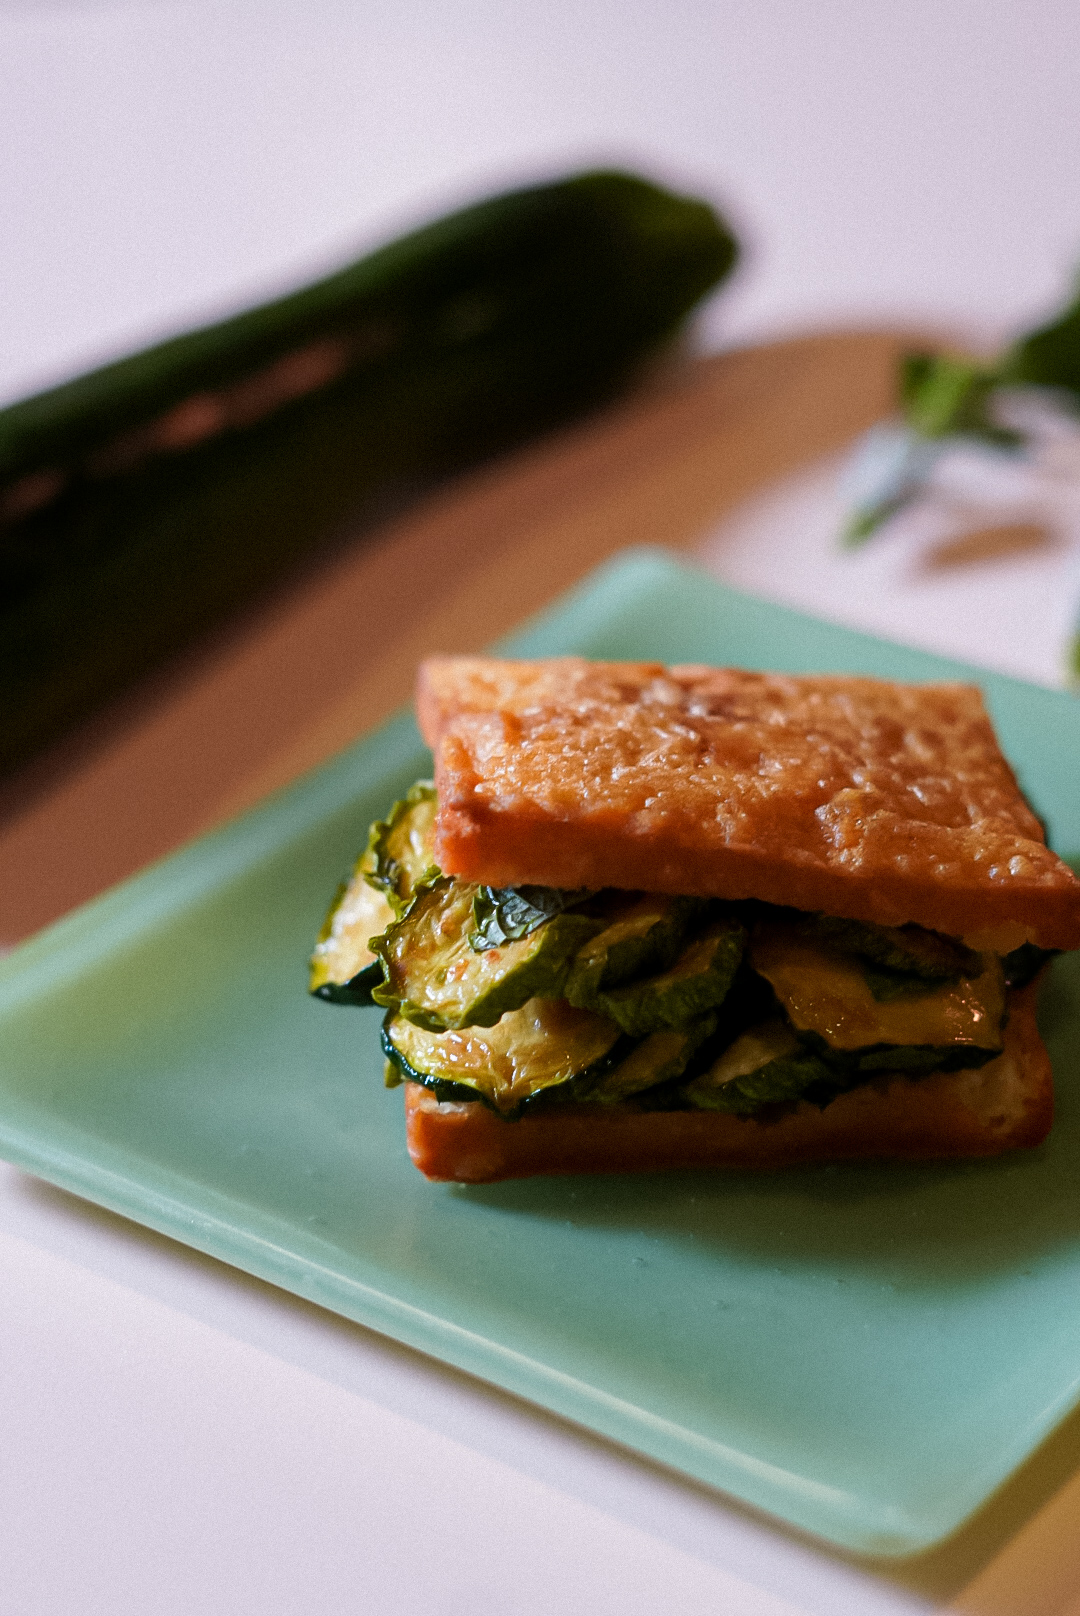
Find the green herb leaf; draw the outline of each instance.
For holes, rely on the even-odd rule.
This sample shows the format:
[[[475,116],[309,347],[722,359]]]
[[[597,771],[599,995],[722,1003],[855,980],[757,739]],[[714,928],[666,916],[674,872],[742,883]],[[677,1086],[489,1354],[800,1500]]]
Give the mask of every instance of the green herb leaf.
[[[541,886],[526,885],[501,889],[483,887],[477,892],[473,905],[474,928],[469,939],[470,945],[477,953],[521,940],[554,916],[581,902],[590,895],[588,889],[564,890]]]
[[[917,444],[941,446],[949,438],[967,437],[997,448],[1014,448],[1024,443],[1023,435],[1000,425],[994,414],[995,397],[1001,387],[1032,386],[1059,390],[1073,408],[1080,409],[1080,282],[1074,297],[1056,319],[1021,337],[995,363],[923,351],[909,353],[901,359],[898,383],[900,404],[910,436],[890,465],[884,465],[870,490],[862,492],[840,538],[846,547],[856,547],[916,498],[925,486],[934,457],[919,457]],[[1069,666],[1073,677],[1080,680],[1080,635]]]
[[[997,446],[1013,446],[1020,441],[1019,435],[999,425],[991,415],[993,393],[1000,381],[999,368],[958,356],[922,352],[907,354],[901,362],[899,385],[901,402],[908,425],[923,438],[936,439],[956,435],[974,437]]]
[[[923,493],[939,455],[952,438],[965,437],[998,449],[1018,448],[1023,436],[999,424],[993,413],[994,394],[1004,379],[999,366],[952,355],[913,351],[901,358],[898,388],[905,423],[902,429],[873,429],[865,438],[856,460],[855,480],[862,484],[855,498],[853,511],[842,529],[841,542],[847,549],[858,547]]]

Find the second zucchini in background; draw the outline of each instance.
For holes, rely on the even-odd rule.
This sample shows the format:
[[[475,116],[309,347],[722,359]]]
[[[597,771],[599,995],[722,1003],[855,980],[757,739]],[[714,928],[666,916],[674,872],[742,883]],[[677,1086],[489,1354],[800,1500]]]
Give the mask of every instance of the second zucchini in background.
[[[0,412],[0,771],[14,767],[130,680],[195,636],[388,496],[448,474],[610,398],[731,267],[737,254],[733,236],[711,208],[622,173],[594,173],[494,198],[418,230],[327,280],[282,300],[147,351]]]

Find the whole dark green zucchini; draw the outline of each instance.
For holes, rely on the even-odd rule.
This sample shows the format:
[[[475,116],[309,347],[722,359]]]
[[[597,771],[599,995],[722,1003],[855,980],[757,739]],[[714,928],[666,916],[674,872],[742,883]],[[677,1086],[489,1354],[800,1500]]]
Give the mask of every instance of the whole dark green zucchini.
[[[609,398],[734,263],[736,242],[712,209],[625,174],[594,173],[493,198],[414,232],[317,285],[213,327],[190,333],[0,412],[0,771],[14,765],[121,686],[391,494],[447,474]]]

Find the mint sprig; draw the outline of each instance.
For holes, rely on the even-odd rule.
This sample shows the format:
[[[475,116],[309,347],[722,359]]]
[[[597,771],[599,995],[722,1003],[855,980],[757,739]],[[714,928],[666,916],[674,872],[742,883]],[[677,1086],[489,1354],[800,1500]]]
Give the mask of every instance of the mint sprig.
[[[471,948],[478,952],[500,947],[524,938],[554,916],[582,902],[589,894],[589,889],[565,890],[533,885],[498,889],[484,885],[473,899],[474,928],[469,938]]]
[[[1024,443],[1022,435],[1000,424],[994,416],[995,393],[1004,380],[1000,367],[954,355],[912,351],[900,359],[898,389],[904,420],[904,434],[899,438],[895,462],[868,497],[864,497],[847,521],[841,538],[847,547],[857,547],[923,492],[937,458],[952,440],[963,438],[1003,449],[1018,448]]]
[[[900,361],[896,383],[903,424],[892,436],[891,454],[881,457],[871,488],[863,490],[843,529],[841,543],[857,548],[923,493],[939,455],[955,441],[976,441],[998,449],[1021,449],[1027,441],[1024,434],[1002,426],[996,411],[1002,389],[1038,389],[1069,414],[1080,413],[1080,280],[1069,304],[1050,322],[1018,337],[995,361],[921,351],[907,353]],[[1080,686],[1080,627],[1069,650],[1068,673],[1071,681]]]

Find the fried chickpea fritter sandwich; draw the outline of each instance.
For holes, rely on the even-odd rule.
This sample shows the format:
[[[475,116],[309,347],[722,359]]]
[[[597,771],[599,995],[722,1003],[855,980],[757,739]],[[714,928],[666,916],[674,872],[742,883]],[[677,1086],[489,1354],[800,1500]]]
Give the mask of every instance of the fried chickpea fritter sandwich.
[[[421,667],[417,704],[422,733],[435,754],[435,784],[420,782],[371,829],[368,845],[329,913],[312,960],[311,992],[334,1003],[383,1005],[388,1086],[404,1083],[409,1154],[428,1178],[477,1182],[534,1174],[716,1166],[759,1167],[860,1158],[926,1159],[988,1155],[1041,1142],[1053,1121],[1052,1070],[1034,1019],[1038,975],[1052,953],[1080,946],[1080,882],[1053,852],[1001,752],[977,689],[959,684],[908,685],[857,677],[794,677],[695,666],[438,658]]]

